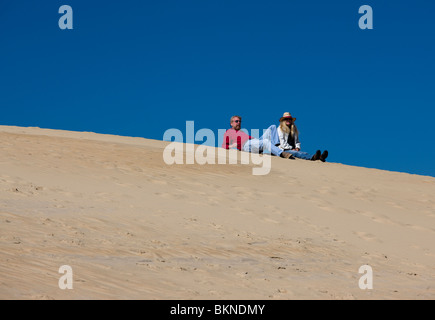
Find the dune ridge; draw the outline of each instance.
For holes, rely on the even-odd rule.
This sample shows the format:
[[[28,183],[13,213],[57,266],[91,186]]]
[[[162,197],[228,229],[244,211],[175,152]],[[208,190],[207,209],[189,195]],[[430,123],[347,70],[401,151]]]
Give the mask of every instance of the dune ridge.
[[[166,165],[161,154],[169,142],[139,138],[45,129],[0,126],[0,299],[435,299],[435,178],[331,163],[271,158],[272,168],[268,175],[259,176],[252,175],[253,164],[198,165]],[[74,289],[60,290],[58,268],[68,264],[73,269]],[[359,269],[363,264],[373,267],[373,290],[359,289]]]

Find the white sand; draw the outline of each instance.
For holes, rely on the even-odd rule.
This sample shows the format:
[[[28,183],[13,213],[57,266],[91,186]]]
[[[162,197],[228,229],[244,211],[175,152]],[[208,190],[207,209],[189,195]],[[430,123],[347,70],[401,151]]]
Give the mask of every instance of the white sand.
[[[86,133],[0,126],[0,299],[435,299],[435,178],[349,166],[341,164],[272,158],[272,171],[266,176],[252,176],[252,165],[165,165],[162,155],[167,142],[153,140]],[[366,264],[373,268],[373,290],[361,290],[358,285],[360,266]],[[73,268],[73,290],[60,290],[58,268],[67,264]]]

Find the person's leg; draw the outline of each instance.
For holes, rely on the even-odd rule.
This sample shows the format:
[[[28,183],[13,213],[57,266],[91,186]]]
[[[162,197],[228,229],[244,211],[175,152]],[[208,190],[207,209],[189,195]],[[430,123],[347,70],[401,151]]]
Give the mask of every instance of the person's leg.
[[[259,153],[261,148],[262,148],[262,142],[258,139],[252,139],[245,142],[242,148],[243,151],[248,152]]]
[[[276,126],[275,125],[271,125],[270,127],[265,130],[263,134],[260,138],[260,140],[265,139],[269,140],[273,146],[275,146],[280,143],[279,138],[279,137]]]
[[[294,157],[307,160],[311,160],[313,156],[305,152],[300,151],[288,150],[284,150],[287,152],[291,153]]]
[[[283,150],[274,145],[271,141],[267,139],[262,137],[262,139],[258,141],[260,141],[260,150],[262,150],[264,155],[265,154],[270,153],[276,156],[280,156],[283,151]]]
[[[283,155],[283,150],[273,145],[272,146],[270,141],[266,139],[258,140],[260,139],[250,139],[252,140],[248,140],[243,146],[241,150],[247,152],[258,153],[262,152],[264,154],[268,154],[270,153],[276,156],[281,156],[282,153]],[[289,158],[290,157],[287,153],[285,158]]]

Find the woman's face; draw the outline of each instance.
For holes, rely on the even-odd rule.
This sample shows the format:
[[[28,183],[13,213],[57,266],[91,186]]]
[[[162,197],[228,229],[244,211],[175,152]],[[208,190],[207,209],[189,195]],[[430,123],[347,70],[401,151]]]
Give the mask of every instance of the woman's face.
[[[290,119],[285,119],[285,124],[290,127],[292,120]]]

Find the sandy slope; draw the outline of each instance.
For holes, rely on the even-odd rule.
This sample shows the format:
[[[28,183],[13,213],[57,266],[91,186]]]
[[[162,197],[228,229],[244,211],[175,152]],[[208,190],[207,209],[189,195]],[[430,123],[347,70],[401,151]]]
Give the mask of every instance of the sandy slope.
[[[252,165],[166,165],[161,154],[168,142],[97,134],[0,126],[0,299],[321,299],[435,299],[435,178],[328,163],[272,158],[272,171],[266,176],[252,176]],[[360,266],[366,264],[373,268],[374,290],[361,290],[358,285]],[[62,290],[58,288],[59,268],[64,264],[73,268],[73,290]]]

